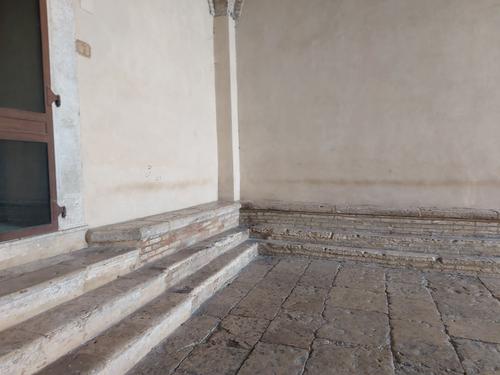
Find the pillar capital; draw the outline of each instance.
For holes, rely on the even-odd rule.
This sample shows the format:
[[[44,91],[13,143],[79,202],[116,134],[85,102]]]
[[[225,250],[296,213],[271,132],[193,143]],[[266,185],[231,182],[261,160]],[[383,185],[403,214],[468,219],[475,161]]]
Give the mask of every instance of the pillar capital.
[[[214,17],[223,16],[231,16],[236,21],[240,16],[244,0],[208,0],[209,4],[210,12]]]

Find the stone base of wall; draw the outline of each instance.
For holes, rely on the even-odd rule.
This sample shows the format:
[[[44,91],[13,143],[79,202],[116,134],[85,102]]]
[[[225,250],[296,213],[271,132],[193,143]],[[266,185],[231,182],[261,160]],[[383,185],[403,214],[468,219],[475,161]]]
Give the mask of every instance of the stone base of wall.
[[[152,261],[233,228],[239,225],[240,203],[215,202],[181,210],[111,225],[89,230],[87,234],[87,242],[91,245],[122,246],[131,247],[140,249],[140,256],[143,263]]]
[[[310,203],[273,202],[244,202],[241,211],[241,223],[250,228],[252,238],[260,243],[261,252],[268,255],[287,254],[328,258],[352,259],[398,265],[409,265],[417,267],[444,269],[478,272],[500,273],[500,223],[498,211],[492,210],[420,208],[394,209],[369,206],[344,207]]]

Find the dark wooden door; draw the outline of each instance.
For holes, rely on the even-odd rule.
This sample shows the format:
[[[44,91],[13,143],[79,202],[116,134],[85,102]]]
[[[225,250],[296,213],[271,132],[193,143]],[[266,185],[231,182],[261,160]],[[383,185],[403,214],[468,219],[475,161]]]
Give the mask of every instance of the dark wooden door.
[[[58,210],[56,192],[52,107],[55,101],[59,105],[58,99],[52,92],[50,86],[50,75],[47,12],[46,0],[0,0],[0,241],[57,230]]]

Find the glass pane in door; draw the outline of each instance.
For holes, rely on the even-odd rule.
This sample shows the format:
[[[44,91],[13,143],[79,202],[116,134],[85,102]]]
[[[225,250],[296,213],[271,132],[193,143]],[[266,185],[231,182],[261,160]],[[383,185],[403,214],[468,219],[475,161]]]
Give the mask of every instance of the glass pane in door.
[[[39,0],[0,0],[0,108],[8,108],[40,113],[45,112],[43,73],[40,13]]]
[[[26,228],[51,223],[49,180],[47,152],[47,145],[43,143],[0,140],[0,234]]]

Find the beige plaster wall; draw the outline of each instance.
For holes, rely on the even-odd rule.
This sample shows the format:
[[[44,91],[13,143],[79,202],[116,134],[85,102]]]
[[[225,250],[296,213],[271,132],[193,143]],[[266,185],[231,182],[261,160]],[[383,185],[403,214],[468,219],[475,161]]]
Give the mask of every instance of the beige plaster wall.
[[[369,204],[397,206],[425,205],[500,208],[500,0],[492,0],[253,0],[247,1],[237,31],[242,200],[273,199],[351,204]]]
[[[213,32],[213,20],[209,13],[206,0],[150,0],[146,1],[126,0],[74,0],[77,38],[91,45],[92,51],[91,59],[78,55],[78,74],[81,103],[81,130],[86,219],[89,226],[96,226],[154,214],[217,200],[217,139],[215,109]]]

